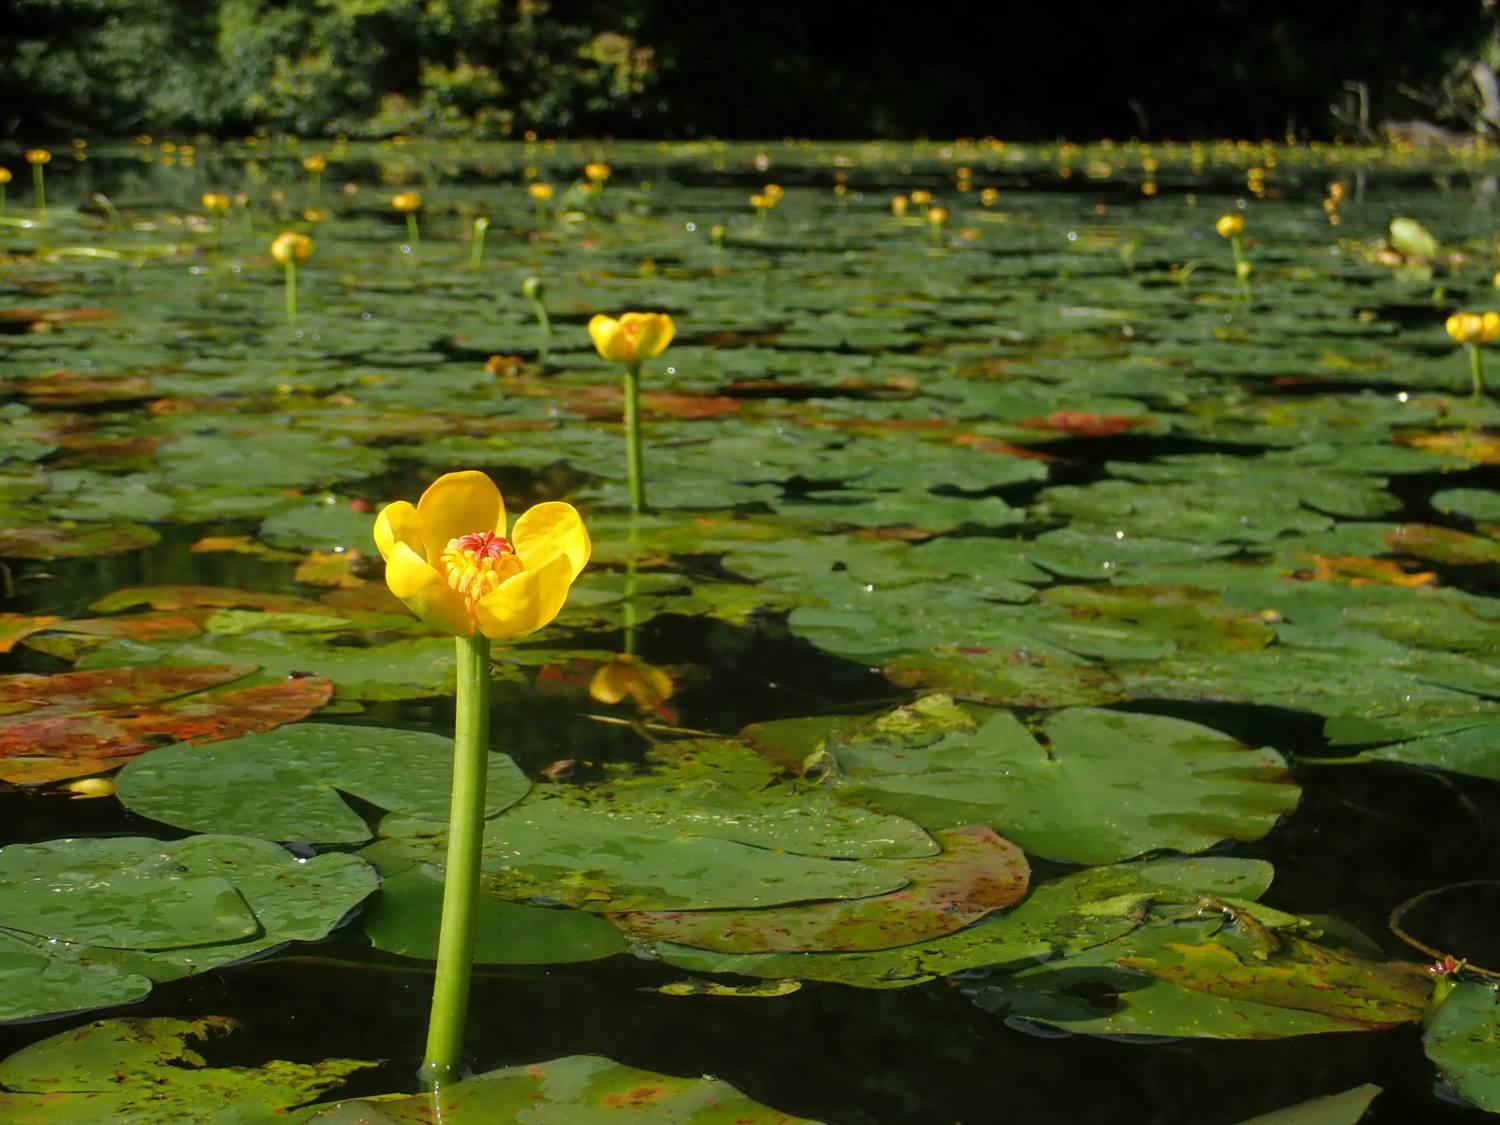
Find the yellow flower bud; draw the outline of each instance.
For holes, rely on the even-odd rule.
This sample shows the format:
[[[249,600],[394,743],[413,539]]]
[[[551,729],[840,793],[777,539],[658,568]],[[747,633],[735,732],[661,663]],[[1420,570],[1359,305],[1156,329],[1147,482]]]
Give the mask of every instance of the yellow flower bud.
[[[12,175],[9,169],[4,167],[0,167],[0,185],[11,183]]]
[[[528,185],[528,193],[533,200],[543,204],[553,198],[554,188],[549,183],[536,182]]]
[[[51,158],[51,153],[46,149],[27,149],[24,154],[24,158],[29,164],[36,165],[44,165],[50,162]]]
[[[326,162],[321,153],[315,153],[303,159],[302,164],[305,170],[311,173],[319,173],[323,171],[326,166]]]
[[[210,211],[226,211],[229,207],[229,200],[227,195],[221,193],[209,192],[201,196],[201,204],[204,209]]]
[[[997,188],[989,187],[981,190],[980,195],[980,201],[983,206],[988,207],[993,206],[998,199],[999,193]]]
[[[929,224],[934,227],[939,227],[945,223],[948,217],[948,213],[946,209],[940,206],[934,206],[928,209],[926,218]]]
[[[910,194],[910,202],[918,206],[925,206],[931,203],[933,198],[931,192],[924,189],[915,189]]]
[[[585,177],[594,184],[602,184],[610,178],[613,169],[605,162],[591,162],[584,167]]]
[[[904,195],[898,194],[891,199],[890,208],[893,215],[899,218],[905,215],[908,209],[908,198]]]
[[[1221,237],[1230,238],[1243,232],[1245,225],[1245,221],[1242,215],[1232,213],[1221,216],[1215,224],[1215,229]]]
[[[284,231],[273,240],[270,249],[271,255],[275,261],[283,265],[292,262],[301,263],[307,261],[313,250],[313,242],[308,236],[292,231]]]
[[[405,213],[411,213],[421,209],[422,202],[420,194],[414,191],[401,192],[391,198],[391,204],[395,210]]]
[[[1481,317],[1482,325],[1480,343],[1487,343],[1500,336],[1500,313],[1492,310],[1484,312]]]
[[[1445,323],[1446,332],[1456,342],[1462,344],[1483,343],[1485,326],[1483,316],[1468,312],[1459,312],[1450,316]]]
[[[659,356],[673,339],[675,326],[670,315],[663,313],[626,312],[618,320],[601,314],[593,317],[588,324],[589,334],[601,358],[612,361],[633,364]]]

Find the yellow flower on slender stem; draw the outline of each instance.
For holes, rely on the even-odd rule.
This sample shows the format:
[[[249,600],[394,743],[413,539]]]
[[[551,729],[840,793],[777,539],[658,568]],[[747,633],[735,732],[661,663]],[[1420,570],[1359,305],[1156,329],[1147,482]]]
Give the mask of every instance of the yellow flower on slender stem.
[[[931,192],[924,189],[917,189],[910,192],[909,197],[911,203],[919,207],[925,215],[927,209],[933,201],[933,197]]]
[[[980,201],[983,207],[992,207],[999,197],[999,190],[990,186],[981,190],[980,195]]]
[[[564,502],[547,502],[534,506],[517,519],[507,538],[506,510],[499,490],[487,475],[474,470],[445,474],[432,484],[415,505],[400,500],[383,508],[376,521],[373,538],[386,564],[386,582],[392,593],[429,627],[460,637],[473,637],[477,632],[494,641],[524,636],[550,623],[563,606],[570,587],[590,557],[591,544],[578,511]]]
[[[0,215],[5,214],[6,202],[6,186],[11,182],[12,174],[8,168],[0,166]]]
[[[51,154],[49,150],[37,148],[26,150],[23,158],[33,167],[34,204],[37,210],[41,211],[45,209],[45,180],[43,168],[51,159]]]
[[[555,191],[551,184],[543,182],[533,182],[528,185],[527,190],[536,207],[537,221],[539,225],[545,224],[547,216],[547,205],[553,198]]]
[[[898,218],[904,217],[907,212],[909,204],[908,196],[898,194],[891,199],[890,204],[890,208],[893,215]]]
[[[941,243],[942,235],[942,230],[948,218],[947,209],[941,206],[934,205],[929,207],[926,211],[925,217],[934,243]]]
[[[313,250],[313,242],[308,236],[292,231],[283,231],[273,241],[269,250],[273,259],[284,266],[286,316],[290,325],[295,326],[297,317],[297,264],[308,260]]]
[[[409,247],[415,249],[419,241],[419,232],[416,213],[422,206],[422,200],[420,194],[414,191],[400,192],[391,198],[391,207],[405,215],[406,221]]]
[[[1489,311],[1482,314],[1467,312],[1456,313],[1447,318],[1445,326],[1448,335],[1456,342],[1467,347],[1469,351],[1471,376],[1474,398],[1481,398],[1484,393],[1484,380],[1480,347],[1500,336],[1500,313]]]
[[[202,194],[200,201],[204,209],[209,212],[212,217],[213,227],[213,251],[216,256],[220,252],[221,237],[226,213],[230,204],[228,196],[222,193],[211,192]]]
[[[326,161],[322,153],[313,153],[302,160],[302,166],[310,175],[311,201],[315,207],[319,201],[321,188],[321,174],[326,166]]]
[[[612,169],[607,163],[596,161],[585,165],[584,172],[586,179],[596,186],[601,186],[611,177]]]
[[[626,369],[623,381],[625,426],[627,434],[627,468],[632,509],[641,510],[645,505],[645,496],[639,404],[640,367],[644,361],[660,356],[675,335],[675,326],[670,316],[663,313],[626,312],[618,320],[601,314],[593,317],[588,324],[588,331],[599,355],[607,360],[624,364]]]
[[[522,515],[507,534],[506,508],[498,488],[483,472],[463,471],[443,475],[425,491],[415,506],[402,500],[386,506],[375,520],[374,541],[386,563],[386,584],[425,624],[455,636],[456,675],[453,778],[436,968],[422,1074],[429,1087],[440,1087],[460,1077],[471,978],[489,759],[490,641],[523,636],[551,622],[563,606],[572,583],[589,560],[592,544],[574,507],[557,501],[539,504]]]
[[[490,222],[488,217],[481,215],[475,217],[472,222],[472,234],[469,267],[471,271],[477,271],[481,268],[486,233]]]
[[[1245,228],[1245,220],[1242,215],[1235,213],[1226,213],[1216,221],[1215,228],[1218,234],[1230,242],[1234,260],[1236,277],[1240,280],[1245,296],[1250,295],[1250,283],[1251,265],[1243,251],[1242,235]]]

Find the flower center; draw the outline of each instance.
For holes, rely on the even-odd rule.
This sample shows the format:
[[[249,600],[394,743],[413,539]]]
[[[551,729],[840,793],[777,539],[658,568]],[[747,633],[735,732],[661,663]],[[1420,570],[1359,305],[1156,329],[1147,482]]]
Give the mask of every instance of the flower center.
[[[449,540],[442,554],[441,561],[449,585],[462,596],[471,613],[480,600],[524,568],[507,538],[491,532],[482,532],[462,535]]]

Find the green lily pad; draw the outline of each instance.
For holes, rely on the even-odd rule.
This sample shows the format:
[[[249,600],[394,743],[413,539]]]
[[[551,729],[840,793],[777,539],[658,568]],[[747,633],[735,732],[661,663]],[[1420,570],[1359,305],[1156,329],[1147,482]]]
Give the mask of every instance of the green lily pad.
[[[378,1062],[333,1058],[310,1065],[279,1060],[257,1067],[211,1068],[190,1044],[233,1033],[237,1025],[225,1016],[191,1021],[168,1018],[104,1020],[48,1038],[0,1061],[0,1116],[17,1125],[74,1125],[81,1122],[129,1122],[133,1125],[154,1125],[211,1119],[219,1125],[267,1125],[305,1121],[313,1111],[296,1109],[344,1084],[349,1075],[378,1066]]]
[[[1053,713],[1038,729],[1042,742],[1008,712],[970,705],[960,707],[944,696],[930,696],[874,718],[843,720],[825,735],[821,745],[836,765],[831,781],[839,793],[936,829],[971,823],[988,823],[1034,854],[1077,863],[1106,863],[1164,847],[1194,853],[1225,839],[1257,840],[1296,806],[1299,793],[1286,774],[1284,759],[1272,749],[1253,750],[1209,728],[1173,718],[1080,708]],[[774,736],[778,724],[762,724],[758,737]]]
[[[293,726],[204,748],[167,746],[137,758],[117,779],[117,796],[133,812],[189,830],[226,832],[324,844],[360,843],[372,838],[365,821],[338,795],[343,792],[387,810],[442,821],[448,814],[453,773],[451,740],[425,732],[319,723]],[[488,758],[485,814],[492,817],[526,796],[531,783],[508,756],[493,752]]]
[[[1076,659],[1022,650],[994,650],[979,646],[945,646],[922,653],[907,654],[887,663],[883,671],[890,680],[904,687],[946,694],[958,699],[999,706],[1035,708],[1113,703],[1124,698],[1123,685],[1105,669]]]
[[[566,1122],[587,1125],[633,1120],[660,1125],[729,1125],[813,1125],[806,1119],[787,1115],[756,1103],[723,1081],[712,1078],[680,1078],[629,1067],[598,1056],[571,1056],[560,1059],[491,1071],[443,1087],[441,1116],[446,1125],[475,1125],[504,1121],[527,1123]],[[433,1096],[422,1094],[391,1100],[343,1102],[322,1110],[308,1120],[323,1125],[429,1125],[433,1120]]]
[[[160,541],[160,533],[148,526],[131,523],[88,523],[84,524],[54,524],[0,527],[0,558],[49,560],[107,556],[123,554],[154,545]]]
[[[1427,1056],[1441,1071],[1444,1079],[1455,1092],[1488,1112],[1500,1112],[1500,1019],[1497,1014],[1493,991],[1484,984],[1461,981],[1441,1004],[1424,1032],[1423,1043]]]
[[[1314,1098],[1240,1122],[1239,1125],[1356,1125],[1363,1118],[1374,1099],[1382,1092],[1382,1088],[1373,1084],[1365,1084],[1340,1093]]]
[[[889,865],[909,878],[907,887],[887,895],[845,902],[815,903],[755,911],[641,912],[611,914],[609,919],[634,939],[671,942],[726,953],[751,953],[874,950],[917,943],[959,930],[995,911],[1009,907],[1025,894],[1030,868],[1020,850],[982,826],[967,826],[933,833],[945,852],[930,858],[867,861],[876,866]]]
[[[171,843],[135,837],[62,840],[0,849],[0,870],[5,871],[4,928],[0,928],[0,977],[7,985],[0,997],[0,1020],[25,1019],[140,998],[155,982],[169,981],[238,961],[293,940],[318,940],[328,933],[379,884],[375,871],[357,857],[333,852],[302,861],[268,840],[208,834]]]

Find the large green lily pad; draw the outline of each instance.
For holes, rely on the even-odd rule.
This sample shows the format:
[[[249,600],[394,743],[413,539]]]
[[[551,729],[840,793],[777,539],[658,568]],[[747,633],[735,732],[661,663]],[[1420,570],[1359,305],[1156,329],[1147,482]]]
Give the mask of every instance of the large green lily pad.
[[[168,981],[241,960],[293,940],[316,940],[325,936],[379,884],[374,870],[357,857],[333,852],[302,861],[267,840],[209,834],[171,843],[136,837],[58,840],[43,844],[20,844],[1,849],[0,928],[0,1019],[25,1019],[144,997],[153,981]]]
[[[453,773],[451,740],[425,732],[317,723],[297,725],[204,748],[181,746],[162,747],[135,760],[117,778],[117,795],[133,812],[183,828],[330,844],[362,843],[372,835],[364,820],[338,795],[343,792],[387,810],[439,821],[448,814]],[[531,783],[508,756],[494,752],[488,757],[485,810],[490,817],[522,799]]]
[[[1500,1112],[1500,1036],[1500,1014],[1496,1010],[1494,991],[1490,987],[1476,982],[1460,982],[1442,1003],[1425,1030],[1423,1044],[1428,1057],[1440,1068],[1445,1082],[1459,1094],[1481,1108],[1493,1113]]]

